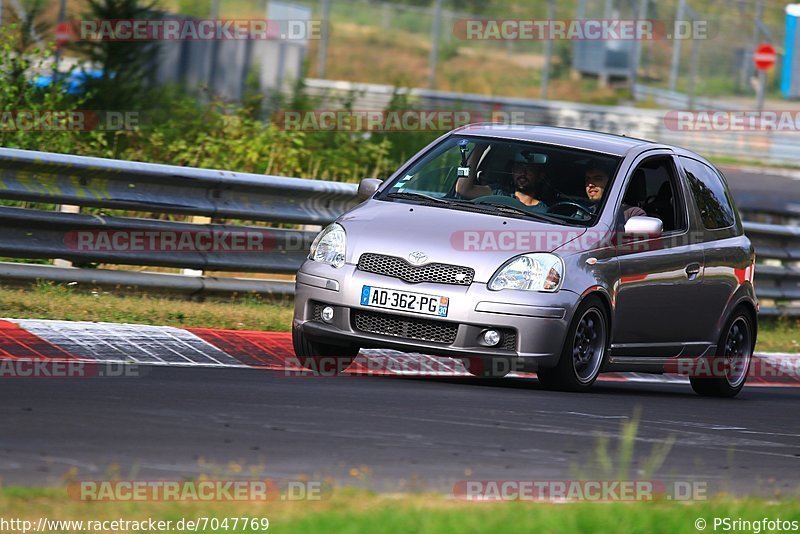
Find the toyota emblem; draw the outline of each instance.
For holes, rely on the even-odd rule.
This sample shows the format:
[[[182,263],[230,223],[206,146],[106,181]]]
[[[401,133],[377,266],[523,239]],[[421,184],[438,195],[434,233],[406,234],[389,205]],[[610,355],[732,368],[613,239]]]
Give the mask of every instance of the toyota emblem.
[[[411,264],[419,265],[425,262],[429,258],[426,254],[420,251],[415,251],[410,253],[408,257]]]

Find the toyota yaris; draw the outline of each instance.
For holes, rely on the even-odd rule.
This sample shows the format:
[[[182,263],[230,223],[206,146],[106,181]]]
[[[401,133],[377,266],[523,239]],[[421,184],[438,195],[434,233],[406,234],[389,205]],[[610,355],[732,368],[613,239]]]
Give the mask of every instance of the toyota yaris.
[[[757,334],[757,302],[753,285],[755,254],[721,173],[705,159],[688,150],[620,136],[560,128],[479,124],[456,129],[422,150],[384,182],[368,178],[358,186],[362,202],[319,233],[297,275],[293,338],[295,352],[305,365],[317,369],[327,358],[343,370],[362,348],[381,348],[461,358],[470,372],[480,376],[502,376],[510,370],[535,371],[545,386],[575,391],[588,390],[602,371],[675,372],[687,374],[696,393],[732,397],[744,386]]]

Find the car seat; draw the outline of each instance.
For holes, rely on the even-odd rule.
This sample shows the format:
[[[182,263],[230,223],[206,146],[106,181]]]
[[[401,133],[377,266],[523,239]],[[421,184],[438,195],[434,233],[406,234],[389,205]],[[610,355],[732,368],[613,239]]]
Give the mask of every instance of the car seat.
[[[632,207],[638,207],[642,208],[646,200],[646,175],[643,168],[638,168],[632,176],[623,200],[623,204]]]
[[[667,179],[660,187],[656,195],[645,204],[643,208],[649,216],[660,218],[663,223],[663,227],[664,231],[675,230],[675,214],[672,188],[670,183]]]

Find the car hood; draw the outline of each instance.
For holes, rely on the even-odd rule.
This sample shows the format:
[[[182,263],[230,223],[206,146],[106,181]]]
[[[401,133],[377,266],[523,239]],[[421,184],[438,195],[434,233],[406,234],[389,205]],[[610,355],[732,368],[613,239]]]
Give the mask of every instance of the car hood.
[[[400,202],[370,200],[353,209],[338,220],[347,233],[347,263],[356,264],[362,253],[376,253],[399,257],[410,262],[411,253],[419,253],[420,263],[439,262],[475,268],[475,281],[485,283],[504,262],[517,255],[530,252],[550,252],[583,235],[587,229],[571,226],[564,226],[529,220]]]

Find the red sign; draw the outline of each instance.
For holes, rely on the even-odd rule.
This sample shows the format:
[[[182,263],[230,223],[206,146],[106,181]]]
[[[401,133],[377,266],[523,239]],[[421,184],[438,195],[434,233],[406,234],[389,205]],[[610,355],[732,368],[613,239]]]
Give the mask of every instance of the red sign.
[[[775,49],[771,44],[763,43],[756,48],[753,58],[755,65],[758,70],[768,70],[774,66],[777,60],[777,54]]]
[[[72,40],[72,36],[70,23],[66,21],[57,23],[55,30],[55,38],[57,47],[62,47],[66,44]]]

